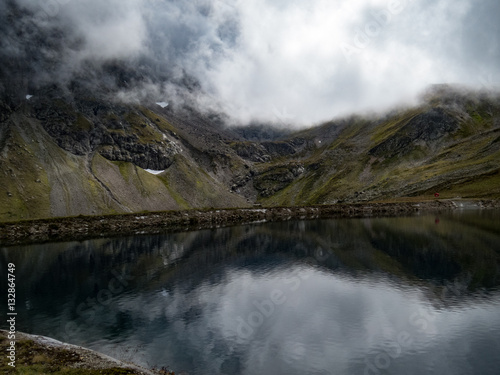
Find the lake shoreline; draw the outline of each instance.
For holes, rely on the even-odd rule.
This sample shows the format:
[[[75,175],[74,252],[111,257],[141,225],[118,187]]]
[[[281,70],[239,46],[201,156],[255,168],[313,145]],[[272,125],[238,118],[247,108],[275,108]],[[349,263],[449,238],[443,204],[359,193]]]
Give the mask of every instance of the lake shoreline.
[[[42,369],[49,372],[64,371],[69,375],[73,373],[80,374],[82,370],[94,374],[105,373],[109,374],[113,373],[120,374],[124,373],[138,375],[167,375],[174,374],[165,369],[147,369],[132,363],[122,361],[93,350],[79,346],[59,341],[49,337],[24,333],[25,332],[15,332],[15,346],[16,350],[15,363],[15,368],[34,373],[34,371],[38,372]],[[2,349],[6,349],[11,342],[7,339],[9,332],[5,330],[0,330],[0,339]],[[3,362],[4,368],[8,368]],[[15,371],[12,366],[11,370]],[[5,358],[1,360],[4,362]]]
[[[381,202],[311,206],[231,208],[221,209],[194,209],[182,211],[169,211],[93,216],[85,216],[54,218],[0,223],[0,246],[63,241],[81,241],[92,238],[177,232],[215,228],[266,222],[274,222],[292,220],[305,220],[337,218],[384,217],[411,215],[420,212],[437,212],[461,209],[483,209],[500,208],[500,201],[496,200],[451,199],[443,200],[436,199],[431,201]]]

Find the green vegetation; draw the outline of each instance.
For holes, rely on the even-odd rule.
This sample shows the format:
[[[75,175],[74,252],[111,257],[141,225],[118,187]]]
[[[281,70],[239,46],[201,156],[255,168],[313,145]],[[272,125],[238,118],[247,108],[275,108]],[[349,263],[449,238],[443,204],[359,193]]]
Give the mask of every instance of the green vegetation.
[[[149,143],[160,142],[163,140],[162,134],[150,124],[146,118],[135,112],[129,112],[124,118],[131,127],[132,133],[138,135],[138,142],[145,144]]]
[[[224,202],[224,195],[230,194],[225,187],[220,185],[202,169],[191,161],[178,153],[175,157],[173,165],[168,169],[164,175],[159,176],[170,194],[181,208],[202,207],[208,207],[218,205],[214,202]]]
[[[397,144],[399,137],[404,137],[400,130],[417,116],[428,111],[429,107],[424,106],[392,114],[383,120],[376,123],[370,123],[363,119],[354,118],[343,129],[327,149],[317,149],[310,153],[303,162],[306,167],[306,172],[270,197],[260,198],[261,203],[269,205],[316,204],[328,203],[346,198],[367,200],[362,192],[367,191],[368,199],[396,199],[401,196],[419,196],[427,197],[437,191],[442,192],[442,197],[454,197],[459,196],[470,198],[476,197],[491,198],[499,196],[496,173],[500,152],[498,130],[492,128],[492,114],[495,110],[488,106],[476,105],[468,110],[471,117],[467,120],[459,120],[459,131],[442,135],[434,141],[431,137],[426,141],[415,140],[400,149],[392,147],[387,153],[380,149],[375,156],[370,154],[370,150],[377,145],[387,141]],[[302,137],[307,137],[308,130],[298,133]],[[452,111],[448,115],[455,116]],[[287,161],[280,160],[283,165]],[[261,165],[265,168],[269,163]]]
[[[328,148],[332,150],[340,147],[348,149],[353,146],[353,140],[361,134],[366,131],[366,128],[368,124],[365,120],[361,121],[354,122],[346,126],[344,130],[339,134],[337,138]]]
[[[17,133],[13,133],[8,146],[6,167],[3,171],[4,175],[0,180],[0,218],[12,220],[31,217],[46,217],[50,215],[50,187],[47,173],[36,158],[36,154],[31,144],[29,144]]]
[[[246,206],[253,199],[264,205],[306,205],[383,200],[418,197],[427,198],[435,192],[440,192],[442,197],[498,198],[498,162],[500,158],[500,100],[489,95],[441,94],[428,97],[427,103],[414,108],[391,112],[384,117],[354,116],[285,135],[277,141],[255,142],[232,136],[230,130],[216,130],[186,119],[176,118],[175,122],[185,133],[173,126],[168,117],[142,106],[109,106],[92,99],[76,100],[75,108],[86,108],[81,114],[62,100],[56,99],[48,106],[49,117],[56,125],[50,131],[44,128],[48,124],[20,112],[2,134],[0,180],[0,220],[13,220],[48,217],[52,215],[95,214],[129,211],[180,209],[180,208]],[[111,161],[104,158],[145,161],[156,159],[155,152],[159,158],[173,157],[173,163],[159,176],[151,175],[132,163]],[[64,130],[61,139],[51,133],[60,128]],[[92,127],[97,120],[107,129]]]
[[[177,130],[165,119],[161,116],[156,114],[148,109],[144,107],[141,107],[140,110],[142,114],[159,128],[160,130],[175,133]]]
[[[93,128],[93,124],[85,117],[80,113],[77,116],[76,122],[73,125],[76,130],[81,131],[89,131]]]
[[[116,165],[117,165],[119,169],[120,173],[125,181],[126,183],[130,182],[132,171],[132,170],[134,166],[133,164],[126,162],[116,161],[112,163]]]
[[[29,375],[34,374],[73,375],[122,375],[133,374],[137,375],[141,372],[134,370],[114,367],[103,369],[94,369],[86,367],[82,368],[75,368],[74,365],[82,361],[80,355],[70,350],[54,347],[49,348],[36,343],[32,340],[21,339],[16,341],[16,368],[9,366],[7,356],[3,354],[0,358],[0,371],[5,374],[10,374]],[[9,346],[9,341],[2,333],[0,347],[2,353],[6,353]]]
[[[187,209],[191,208],[188,202],[183,198],[181,194],[171,187],[168,178],[163,176],[159,176],[159,178],[162,182],[168,191],[170,195],[175,201],[179,206],[182,209]]]
[[[440,193],[443,198],[453,198],[457,197],[466,198],[489,198],[500,199],[500,170],[498,170],[489,175],[483,175],[476,178],[468,179],[465,181],[457,184],[453,184],[441,190]]]
[[[370,138],[374,146],[383,142],[391,137],[403,127],[416,116],[421,113],[422,113],[422,109],[418,108],[418,109],[409,110],[404,112],[400,114],[394,115],[390,118],[386,120],[374,129],[373,133]]]

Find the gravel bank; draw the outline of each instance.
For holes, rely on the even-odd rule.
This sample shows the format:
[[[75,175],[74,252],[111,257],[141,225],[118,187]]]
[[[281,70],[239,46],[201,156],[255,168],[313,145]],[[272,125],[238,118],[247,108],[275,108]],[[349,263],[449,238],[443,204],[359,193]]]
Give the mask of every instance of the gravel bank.
[[[486,209],[500,207],[500,201],[488,200],[435,200],[424,202],[368,203],[358,204],[343,204],[301,207],[262,207],[235,209],[174,211],[119,215],[95,216],[83,216],[0,223],[0,245],[4,246],[52,241],[79,240],[106,236],[110,236],[185,231],[261,222],[282,221],[296,219],[303,220],[348,217],[394,216],[409,215],[419,212],[441,211],[468,208]]]

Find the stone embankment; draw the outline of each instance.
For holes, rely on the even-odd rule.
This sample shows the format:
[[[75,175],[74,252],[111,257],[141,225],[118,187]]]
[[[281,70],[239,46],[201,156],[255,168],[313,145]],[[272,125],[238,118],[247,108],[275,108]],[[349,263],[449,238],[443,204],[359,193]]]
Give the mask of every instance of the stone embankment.
[[[475,208],[480,209],[500,207],[500,202],[491,200],[462,201],[446,200],[436,200],[425,202],[367,203],[361,204],[343,204],[299,207],[262,207],[231,209],[197,210],[154,212],[135,214],[96,216],[84,216],[21,221],[0,223],[0,245],[6,246],[18,244],[37,243],[50,241],[81,240],[105,236],[148,234],[185,231],[254,223],[291,220],[303,220],[350,217],[394,216],[409,215],[419,212],[439,211],[465,208]]]

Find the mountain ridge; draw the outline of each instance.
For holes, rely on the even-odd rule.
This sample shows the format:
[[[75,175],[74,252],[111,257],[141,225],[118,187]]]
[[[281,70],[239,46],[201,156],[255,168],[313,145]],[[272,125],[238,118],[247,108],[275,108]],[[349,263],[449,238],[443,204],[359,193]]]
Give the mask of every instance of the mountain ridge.
[[[68,100],[54,90],[36,94],[13,109],[2,100],[0,135],[1,159],[0,172],[4,177],[0,183],[1,220],[181,209],[219,207],[247,207],[257,203],[267,206],[281,206],[361,202],[419,196],[428,197],[438,191],[443,197],[500,198],[500,95],[458,90],[451,87],[427,96],[425,102],[417,106],[374,117],[353,116],[306,129],[289,132],[258,126],[244,130],[225,125],[223,115],[199,113],[192,108],[173,105],[163,108],[153,103],[138,105],[109,102],[104,99],[74,95]],[[148,169],[162,172],[156,175],[148,173]],[[263,140],[256,140],[259,134],[263,134]]]

